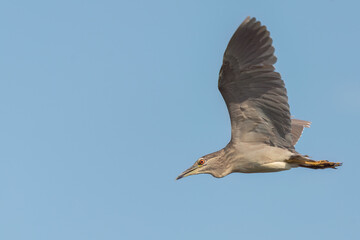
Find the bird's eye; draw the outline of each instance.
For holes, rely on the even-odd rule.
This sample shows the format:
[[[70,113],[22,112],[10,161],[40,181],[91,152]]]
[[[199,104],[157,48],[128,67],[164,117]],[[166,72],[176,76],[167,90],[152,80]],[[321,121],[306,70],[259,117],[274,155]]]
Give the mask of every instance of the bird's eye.
[[[206,162],[205,161],[204,159],[200,159],[198,162],[198,165],[202,165]]]

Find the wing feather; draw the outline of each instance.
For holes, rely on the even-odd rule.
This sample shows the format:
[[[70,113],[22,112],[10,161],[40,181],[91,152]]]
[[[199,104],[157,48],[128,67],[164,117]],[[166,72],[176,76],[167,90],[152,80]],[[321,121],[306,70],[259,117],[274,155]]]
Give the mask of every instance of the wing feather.
[[[231,39],[224,54],[223,63],[219,76],[219,89],[226,103],[230,115],[232,130],[232,137],[231,141],[252,142],[260,142],[283,148],[294,149],[292,142],[290,113],[285,85],[279,73],[275,72],[273,65],[277,60],[275,56],[270,34],[262,24],[254,18],[247,17],[234,34]]]

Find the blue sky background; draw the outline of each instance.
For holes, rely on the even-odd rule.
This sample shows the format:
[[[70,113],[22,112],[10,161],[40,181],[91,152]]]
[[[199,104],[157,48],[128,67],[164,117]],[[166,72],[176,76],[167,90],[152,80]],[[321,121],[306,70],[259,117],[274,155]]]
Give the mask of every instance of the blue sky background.
[[[0,66],[0,239],[8,240],[119,239],[339,239],[360,239],[359,146],[360,91],[359,70],[360,6],[358,1],[160,1],[4,1],[0,5]],[[312,121],[312,127],[306,130],[296,149],[315,158],[344,162],[344,166],[336,170],[295,169],[271,174],[234,174],[222,179],[201,175],[175,181],[176,176],[191,165],[198,157],[224,147],[230,138],[230,124],[226,107],[217,88],[217,79],[225,47],[236,28],[248,15],[257,17],[271,32],[278,59],[276,66],[286,83],[292,115],[298,118]]]

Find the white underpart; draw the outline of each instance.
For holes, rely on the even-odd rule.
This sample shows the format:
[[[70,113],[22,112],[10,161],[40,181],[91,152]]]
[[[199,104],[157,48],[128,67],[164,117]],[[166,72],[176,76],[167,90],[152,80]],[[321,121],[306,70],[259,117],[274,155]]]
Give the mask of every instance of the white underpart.
[[[264,164],[261,166],[263,169],[264,170],[260,172],[274,172],[287,170],[291,169],[291,165],[285,162],[275,162],[271,163]]]

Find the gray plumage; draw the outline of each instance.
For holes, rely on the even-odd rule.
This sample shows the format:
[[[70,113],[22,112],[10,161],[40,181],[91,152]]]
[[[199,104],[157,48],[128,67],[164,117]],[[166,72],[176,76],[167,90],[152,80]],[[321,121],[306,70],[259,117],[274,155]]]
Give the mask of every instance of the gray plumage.
[[[253,173],[258,172],[273,172],[285,170],[295,167],[324,168],[339,166],[341,164],[324,161],[314,161],[296,152],[294,146],[300,137],[304,127],[309,127],[310,122],[291,118],[286,89],[284,82],[273,66],[277,60],[275,56],[270,35],[265,26],[255,19],[248,17],[238,28],[232,37],[224,53],[223,62],[219,75],[218,86],[227,106],[231,122],[231,139],[228,145],[219,151],[203,156],[191,167],[176,179],[195,174],[208,173],[216,177],[222,177],[233,172]]]
[[[218,87],[226,103],[230,115],[232,130],[232,136],[231,141],[262,142],[274,146],[293,150],[291,135],[291,125],[290,114],[287,95],[284,83],[279,73],[275,72],[273,65],[277,60],[275,56],[270,35],[265,26],[261,26],[254,18],[247,18],[239,27],[231,39],[225,52],[219,78]]]

